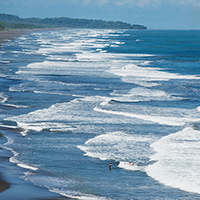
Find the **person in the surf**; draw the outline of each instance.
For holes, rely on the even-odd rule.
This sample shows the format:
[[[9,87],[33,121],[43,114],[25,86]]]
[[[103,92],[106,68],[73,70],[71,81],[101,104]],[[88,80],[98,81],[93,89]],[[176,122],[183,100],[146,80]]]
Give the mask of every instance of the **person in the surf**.
[[[110,163],[109,168],[111,171],[112,167],[112,163]]]
[[[133,161],[132,163],[130,162],[129,162],[129,165],[134,165]]]

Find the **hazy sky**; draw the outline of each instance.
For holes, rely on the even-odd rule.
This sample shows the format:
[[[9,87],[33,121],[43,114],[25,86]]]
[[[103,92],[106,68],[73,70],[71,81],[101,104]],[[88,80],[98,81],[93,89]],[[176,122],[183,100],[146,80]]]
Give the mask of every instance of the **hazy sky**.
[[[200,0],[0,0],[0,13],[13,14],[23,18],[32,17],[38,17],[42,18],[51,17],[66,17],[75,18],[98,19],[113,21],[120,21],[127,22],[133,24],[139,24],[144,25],[148,27],[148,29],[200,29]]]

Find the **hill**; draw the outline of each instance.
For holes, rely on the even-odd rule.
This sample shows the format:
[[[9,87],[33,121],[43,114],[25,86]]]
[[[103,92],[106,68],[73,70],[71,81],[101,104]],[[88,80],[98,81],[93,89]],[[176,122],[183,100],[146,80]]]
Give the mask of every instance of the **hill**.
[[[24,29],[45,28],[82,28],[103,29],[146,29],[148,28],[142,25],[132,25],[128,23],[117,21],[116,22],[112,21],[95,20],[89,19],[77,19],[64,17],[54,18],[43,18],[45,19],[37,18],[21,18],[17,16],[13,15],[5,14],[0,14],[0,30],[7,29]]]

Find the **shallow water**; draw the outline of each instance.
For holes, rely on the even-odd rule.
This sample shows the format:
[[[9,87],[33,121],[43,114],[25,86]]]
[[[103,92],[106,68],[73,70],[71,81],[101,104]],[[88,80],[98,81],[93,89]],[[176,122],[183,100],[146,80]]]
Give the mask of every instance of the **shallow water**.
[[[1,91],[0,96],[1,126],[9,128],[20,134],[4,131],[7,141],[0,146],[11,151],[13,155],[9,160],[23,169],[22,178],[38,186],[46,187],[50,191],[69,197],[83,199],[200,199],[199,167],[200,161],[199,153],[200,107],[199,97],[200,79],[199,57],[200,47],[199,31],[174,31],[92,30],[69,30],[41,32],[23,36],[14,41],[5,44],[0,50],[0,73]],[[127,162],[134,162],[135,166],[129,166]],[[112,171],[108,167],[110,162],[113,166]]]

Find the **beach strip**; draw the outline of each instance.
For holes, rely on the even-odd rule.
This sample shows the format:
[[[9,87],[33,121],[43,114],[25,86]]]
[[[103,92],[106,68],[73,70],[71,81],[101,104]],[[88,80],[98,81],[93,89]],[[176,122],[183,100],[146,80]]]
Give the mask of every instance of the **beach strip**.
[[[0,31],[0,45],[1,45],[6,42],[8,42],[12,40],[25,34],[27,34],[35,31],[37,30],[32,29],[34,30],[30,29],[24,29],[20,30],[16,29],[18,30],[8,30]]]
[[[3,43],[8,42],[15,39],[15,38],[19,37],[23,35],[29,34],[34,32],[47,31],[60,30],[64,30],[67,28],[45,28],[41,29],[13,29],[0,31],[0,47]]]

